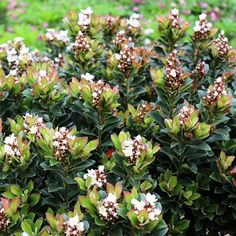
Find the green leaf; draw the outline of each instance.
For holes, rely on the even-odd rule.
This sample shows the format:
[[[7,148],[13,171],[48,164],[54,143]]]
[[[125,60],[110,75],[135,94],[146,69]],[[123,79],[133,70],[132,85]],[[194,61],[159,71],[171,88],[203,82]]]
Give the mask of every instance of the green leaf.
[[[116,134],[112,134],[111,137],[113,143],[116,149],[120,151],[122,150],[120,142],[118,136]]]
[[[213,172],[210,176],[210,178],[216,181],[217,182],[222,183],[222,178],[219,173],[215,172]]]
[[[93,216],[94,216],[96,215],[94,209],[94,207],[90,201],[88,197],[84,196],[80,196],[79,199],[79,203],[80,201],[81,206],[87,209],[88,209],[89,213]]]
[[[169,184],[171,188],[174,188],[177,184],[177,177],[175,176],[171,176],[169,180]]]
[[[19,186],[15,185],[11,185],[10,187],[10,191],[16,196],[20,196],[22,193],[22,192]]]
[[[34,184],[32,180],[30,181],[29,182],[26,188],[28,191],[28,193],[31,193],[34,188]]]
[[[30,204],[32,206],[36,205],[39,201],[40,199],[40,194],[34,193],[29,196]]]
[[[138,224],[138,220],[136,215],[133,211],[129,211],[127,214],[128,217],[132,225],[135,226]]]
[[[57,192],[64,189],[64,187],[58,185],[58,183],[50,183],[48,187],[48,192],[50,193]]]
[[[33,233],[31,226],[31,224],[29,222],[30,220],[25,219],[27,220],[23,220],[21,224],[21,227],[23,231],[30,235],[34,234]]]
[[[177,223],[175,227],[179,232],[183,232],[184,230],[188,229],[190,221],[188,220],[182,220],[181,222]]]
[[[35,227],[34,228],[38,230],[34,233],[39,233],[40,230],[43,223],[43,218],[41,217],[37,219],[35,223]]]

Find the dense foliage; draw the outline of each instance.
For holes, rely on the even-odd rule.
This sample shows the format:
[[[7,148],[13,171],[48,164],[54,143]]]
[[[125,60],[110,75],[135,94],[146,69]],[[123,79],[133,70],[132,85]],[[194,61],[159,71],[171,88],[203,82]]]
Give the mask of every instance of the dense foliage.
[[[187,21],[194,22],[201,12],[205,12],[214,25],[225,30],[230,43],[235,47],[236,43],[236,7],[235,0],[156,0],[78,0],[7,0],[0,0],[0,43],[3,43],[15,37],[23,37],[26,44],[36,48],[45,49],[43,42],[40,39],[46,28],[60,28],[60,23],[67,11],[71,9],[78,10],[91,6],[94,10],[94,15],[104,15],[109,14],[122,17],[128,17],[134,12],[140,14],[143,26],[147,31],[145,32],[147,40],[151,39],[154,40],[159,36],[156,29],[155,16],[166,14],[173,8],[178,8],[183,18]]]
[[[236,206],[236,170],[235,164],[236,136],[235,84],[234,77],[235,51],[230,47],[223,31],[219,32],[209,23],[205,14],[201,14],[189,34],[190,24],[180,20],[179,12],[176,8],[164,17],[157,17],[158,30],[160,37],[156,39],[154,47],[144,47],[144,36],[138,14],[134,14],[128,19],[110,16],[93,16],[93,10],[88,8],[79,12],[71,11],[63,21],[69,31],[49,29],[43,37],[48,49],[46,55],[27,48],[21,39],[17,38],[0,46],[1,74],[0,87],[1,137],[0,150],[1,172],[0,231],[2,235],[39,235],[43,236],[52,235],[97,235],[151,235],[155,236],[172,235],[216,235],[235,234]]]

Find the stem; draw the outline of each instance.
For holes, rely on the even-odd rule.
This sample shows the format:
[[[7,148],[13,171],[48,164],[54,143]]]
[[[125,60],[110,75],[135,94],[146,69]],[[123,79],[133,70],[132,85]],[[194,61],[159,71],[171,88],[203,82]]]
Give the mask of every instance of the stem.
[[[68,185],[64,179],[68,176],[69,170],[69,162],[68,165],[64,166],[63,169],[64,177],[63,181],[64,193],[64,197],[66,204],[67,208],[69,207],[69,203],[68,194],[67,195],[68,191]]]
[[[200,51],[199,47],[196,47],[195,51],[195,55],[193,56],[195,56],[194,65],[195,67],[197,65],[199,58],[201,50]]]
[[[211,76],[214,80],[215,79],[216,69],[216,67],[218,63],[218,59],[217,58],[213,60],[212,67],[212,72]]]
[[[99,121],[98,134],[99,144],[97,148],[99,148],[102,142],[102,140],[103,128],[105,119],[104,115],[102,111],[98,110],[99,117]]]
[[[125,99],[124,109],[127,109],[129,100],[130,87],[129,86],[130,72],[126,72],[128,73],[123,77],[124,81],[124,101]]]
[[[173,117],[173,111],[175,104],[174,102],[175,96],[174,97],[172,93],[169,97],[168,95],[169,110],[170,108],[169,113],[169,118],[172,119]]]
[[[129,94],[129,78],[125,78],[125,92],[124,90],[125,94],[124,92],[125,104],[125,108],[126,110],[128,106]]]

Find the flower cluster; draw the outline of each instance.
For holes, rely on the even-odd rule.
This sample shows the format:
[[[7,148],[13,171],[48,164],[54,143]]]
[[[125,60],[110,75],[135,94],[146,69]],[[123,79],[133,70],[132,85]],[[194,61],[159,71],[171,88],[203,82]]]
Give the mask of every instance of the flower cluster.
[[[119,31],[116,35],[115,39],[113,41],[114,45],[115,43],[116,48],[120,49],[125,45],[126,45],[133,40],[131,39],[133,38],[129,37],[128,40],[125,35],[125,31],[121,30],[123,31]]]
[[[180,111],[178,115],[179,121],[181,125],[186,124],[184,123],[190,119],[190,117],[194,111],[194,107],[189,105],[189,104],[185,105],[184,105]]]
[[[108,30],[112,30],[116,27],[116,23],[119,22],[119,17],[116,17],[114,16],[109,15],[105,17],[106,23],[106,27]]]
[[[82,79],[80,83],[81,88],[81,92],[82,98],[92,106],[99,110],[104,110],[112,112],[116,112],[116,107],[120,105],[118,103],[117,101],[119,94],[118,86],[111,88],[111,86],[107,83],[101,80],[95,81]],[[89,79],[92,75],[88,76],[87,74],[87,79],[89,76]],[[89,95],[88,97],[88,93],[89,91]]]
[[[213,41],[213,45],[217,51],[217,53],[220,57],[224,57],[228,55],[227,54],[231,47],[228,44],[228,38],[224,35],[224,31],[221,31],[221,32],[218,38]]]
[[[4,143],[4,149],[5,155],[7,159],[7,162],[11,163],[13,158],[17,160],[19,160],[20,159],[22,155],[18,145],[18,141],[16,136],[12,133],[12,134],[6,137],[5,136]]]
[[[56,67],[58,68],[63,66],[65,62],[65,58],[64,58],[63,54],[60,53],[54,58],[55,66]]]
[[[100,165],[99,167],[98,165],[98,169],[92,169],[88,170],[88,173],[83,176],[84,179],[91,178],[91,186],[95,186],[94,185],[99,188],[100,188],[107,182],[107,178],[106,174],[104,170],[104,166]]]
[[[118,63],[119,61],[118,67],[121,71],[125,72],[128,69],[132,67],[134,59],[134,48],[127,45],[126,44],[122,50],[121,49],[118,59]]]
[[[100,80],[98,81],[97,82],[92,85],[94,85],[93,88],[92,99],[93,97],[92,101],[92,105],[97,108],[99,107],[100,103],[100,99],[103,92],[106,91],[107,87],[106,89],[105,82],[101,80]]]
[[[118,214],[119,206],[117,202],[117,197],[116,195],[112,193],[108,193],[108,196],[104,199],[102,201],[98,202],[98,211],[102,218],[106,221],[110,222],[116,220],[118,218]]]
[[[153,221],[154,220],[158,220],[161,213],[161,210],[156,207],[157,197],[153,194],[148,193],[142,196],[142,200],[140,201],[134,198],[131,201],[132,206],[133,204],[133,212],[137,215],[139,215],[142,211],[146,211],[148,214],[148,219]]]
[[[137,159],[138,159],[141,154],[142,151],[146,149],[146,147],[142,142],[142,137],[139,135],[134,138],[135,139],[124,140],[122,144],[122,151],[127,158],[130,163],[135,163]]]
[[[83,33],[87,33],[88,32],[91,21],[91,16],[93,12],[91,8],[92,7],[89,7],[85,9],[80,11],[78,15],[79,21],[78,19],[78,24],[81,28],[81,30]]]
[[[40,129],[46,127],[46,125],[43,120],[43,118],[38,116],[39,115],[32,115],[28,113],[26,113],[24,117],[24,132],[27,132],[25,133],[35,135],[36,138],[40,138],[41,136]]]
[[[71,50],[75,53],[80,52],[87,52],[91,50],[91,47],[89,43],[81,31],[79,31],[75,39],[75,42],[70,44],[68,47],[68,51],[72,51]]]
[[[40,70],[38,74],[38,78],[37,83],[38,81],[41,85],[43,79],[49,80],[48,72],[45,70]]]
[[[194,78],[203,78],[205,76],[206,72],[205,68],[206,64],[203,60],[202,62],[198,63],[196,66],[195,70],[191,73],[191,77]]]
[[[68,32],[67,30],[63,30],[57,31],[54,29],[47,29],[47,31],[45,35],[45,39],[49,42],[59,43],[65,45],[69,42]]]
[[[16,38],[12,41],[8,41],[7,43],[0,45],[0,54],[5,52],[6,56],[6,59],[9,69],[7,72],[9,76],[13,76],[15,78],[17,83],[17,76],[21,75],[23,71],[23,66],[26,65],[30,64],[34,60],[34,56],[33,53],[31,53],[29,48],[25,46],[25,45],[22,38],[18,37],[19,38]]]
[[[138,107],[137,120],[139,122],[143,122],[144,118],[145,118],[146,114],[152,110],[153,106],[151,103],[143,103]]]
[[[30,78],[28,82],[31,87],[31,92],[32,96],[36,99],[41,99],[39,100],[44,101],[48,104],[51,102],[54,103],[60,100],[65,97],[66,91],[65,92],[66,86],[62,78],[61,80],[58,75],[55,64],[51,61],[46,62],[48,63],[33,63],[31,67],[28,68],[27,73],[27,77]]]
[[[95,76],[89,73],[86,73],[81,75],[81,79],[84,79],[88,81],[93,81],[94,77]]]
[[[169,15],[169,19],[171,23],[171,27],[175,29],[180,30],[181,28],[180,24],[179,11],[178,9],[174,9],[170,11]]]
[[[175,91],[179,89],[182,86],[183,82],[182,76],[183,72],[183,70],[178,59],[177,58],[177,52],[178,51],[174,50],[168,55],[165,67],[165,73],[167,86],[170,90]]]
[[[199,21],[196,21],[194,29],[194,33],[193,38],[195,41],[199,41],[208,39],[210,35],[211,31],[212,25],[211,23],[207,21],[206,17],[208,16],[204,13],[199,16]]]
[[[60,161],[64,161],[66,157],[69,150],[69,141],[74,140],[75,138],[75,136],[71,134],[70,130],[66,129],[65,127],[61,127],[60,129],[56,131],[53,137],[53,144],[52,142],[54,149],[55,147],[55,155],[56,159]]]
[[[204,101],[207,106],[215,105],[222,96],[227,96],[228,94],[225,86],[224,77],[220,77],[216,79],[213,85],[209,87],[207,91],[207,95],[203,97]]]
[[[128,30],[132,30],[134,28],[140,28],[140,24],[139,20],[140,16],[139,14],[133,13],[130,17],[129,21],[128,19],[127,22],[128,26]]]
[[[6,215],[4,212],[4,208],[2,206],[0,209],[0,232],[4,232],[6,231],[9,224],[10,224],[10,220]]]
[[[74,215],[76,216],[70,218],[66,221],[65,221],[63,225],[64,229],[65,236],[83,236],[84,234],[84,229],[85,231],[84,224],[83,222],[80,222],[78,215]]]

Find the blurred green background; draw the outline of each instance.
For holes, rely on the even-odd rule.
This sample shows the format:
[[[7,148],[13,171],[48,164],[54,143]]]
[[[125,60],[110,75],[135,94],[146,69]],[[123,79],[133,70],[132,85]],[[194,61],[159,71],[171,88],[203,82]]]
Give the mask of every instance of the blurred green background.
[[[94,14],[99,15],[112,14],[114,15],[127,16],[131,15],[134,11],[142,15],[142,20],[146,26],[146,28],[153,28],[154,32],[151,37],[155,39],[156,35],[156,30],[157,25],[155,19],[156,15],[162,15],[167,14],[169,10],[176,7],[180,10],[181,16],[184,19],[191,22],[195,21],[200,13],[203,12],[207,13],[211,22],[217,27],[224,29],[231,42],[231,45],[236,46],[236,0],[205,0],[200,1],[192,0],[178,0],[174,1],[166,0],[76,0],[0,0],[0,43],[5,42],[9,39],[19,36],[24,38],[27,45],[36,48],[43,49],[43,44],[39,39],[39,35],[43,34],[46,30],[46,28],[60,28],[64,27],[61,23],[63,18],[68,10],[73,9],[79,10],[90,6],[94,9]]]

